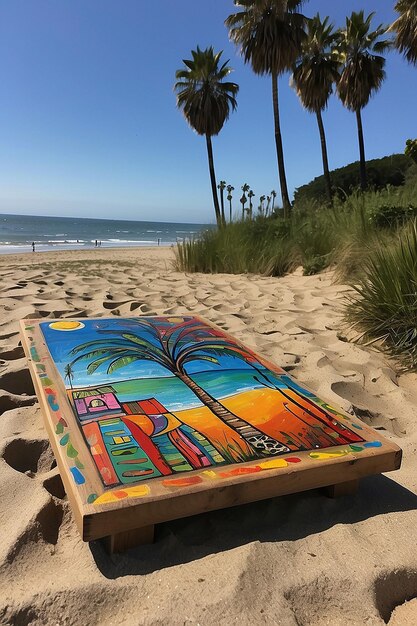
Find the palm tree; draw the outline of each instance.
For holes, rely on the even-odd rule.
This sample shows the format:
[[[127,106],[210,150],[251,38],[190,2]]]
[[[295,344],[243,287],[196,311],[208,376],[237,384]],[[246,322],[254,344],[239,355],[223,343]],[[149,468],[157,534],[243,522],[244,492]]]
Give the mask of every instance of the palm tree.
[[[250,63],[254,72],[261,75],[271,75],[274,118],[275,138],[280,184],[284,213],[284,217],[288,217],[291,209],[287,185],[280,123],[278,89],[278,76],[286,71],[291,70],[298,57],[305,34],[304,29],[305,17],[297,12],[302,4],[302,0],[234,0],[234,5],[242,10],[231,15],[226,19],[225,23],[229,30],[230,39],[238,46],[244,57],[245,62]]]
[[[232,221],[232,197],[233,199],[232,192],[234,191],[234,187],[232,185],[228,185],[227,188],[228,196],[227,194],[227,199],[229,202],[229,218],[230,224]]]
[[[267,196],[263,195],[261,196],[260,197],[260,201],[259,210],[262,215],[264,212],[264,202]]]
[[[332,194],[325,133],[322,116],[322,111],[326,109],[329,98],[333,90],[333,84],[338,83],[340,63],[338,57],[332,50],[338,36],[333,30],[333,25],[329,23],[329,18],[325,17],[323,22],[318,14],[308,21],[307,36],[302,45],[302,54],[295,67],[291,81],[303,106],[310,112],[316,114],[321,143],[323,167],[327,194],[329,203],[332,203]]]
[[[177,94],[177,106],[182,110],[187,121],[198,134],[206,137],[211,184],[215,213],[218,226],[222,226],[222,218],[218,199],[211,138],[220,132],[231,111],[236,109],[237,105],[236,98],[239,88],[236,83],[223,81],[233,70],[227,65],[228,61],[222,64],[220,60],[222,52],[214,53],[213,46],[202,50],[197,45],[197,50],[192,50],[192,60],[183,60],[185,67],[176,72],[176,82],[174,88]]]
[[[417,0],[398,0],[395,6],[395,9],[399,15],[397,19],[391,26],[389,30],[395,32],[395,39],[394,43],[397,48],[405,57],[410,63],[417,64]]]
[[[387,29],[381,25],[371,32],[371,23],[374,13],[365,18],[363,10],[357,13],[352,11],[351,16],[346,18],[346,28],[340,31],[337,51],[343,67],[337,87],[337,92],[344,106],[356,113],[360,156],[360,173],[361,189],[365,190],[367,186],[366,164],[361,111],[368,103],[371,97],[381,86],[385,78],[385,58],[380,54],[392,45],[388,39],[381,39]]]
[[[272,206],[271,210],[273,214],[274,211],[275,199],[277,195],[276,191],[274,190],[271,191],[272,201]]]
[[[69,363],[65,365],[64,370],[64,379],[68,380],[71,390],[73,390],[73,386],[72,384],[74,377],[74,372],[71,364]]]
[[[253,206],[252,200],[255,195],[252,189],[250,189],[248,193],[249,203],[249,213],[250,219],[252,218]]]
[[[241,358],[250,363],[254,362],[254,355],[242,346],[231,342],[222,333],[191,317],[184,317],[180,323],[173,325],[163,320],[150,321],[145,318],[137,318],[120,322],[127,330],[122,332],[102,330],[98,332],[104,337],[76,346],[71,352],[75,357],[70,365],[80,360],[90,360],[86,373],[91,375],[101,366],[106,365],[108,375],[137,361],[150,361],[158,364],[178,378],[189,387],[201,402],[207,406],[214,414],[242,438],[242,458],[246,456],[253,458],[263,454],[271,454],[271,446],[277,451],[272,454],[289,451],[288,447],[262,432],[230,411],[198,384],[187,372],[186,365],[194,361],[206,361],[212,364],[220,364],[216,357],[233,356]]]
[[[271,196],[268,196],[267,194],[266,200],[267,198],[267,202],[265,211],[265,215],[268,216],[269,212],[270,205],[271,201]]]
[[[250,188],[248,184],[246,182],[241,188],[243,192],[240,201],[242,204],[242,220],[246,219],[245,218],[245,207],[247,200],[247,198],[246,194],[249,190]]]
[[[247,201],[247,198],[245,194],[243,193],[240,199],[240,201],[242,205],[242,222],[245,218],[245,205]]]
[[[220,198],[221,210],[222,222],[224,226],[226,223],[224,207],[224,191],[226,187],[226,181],[221,180],[217,188],[219,189],[220,193]]]

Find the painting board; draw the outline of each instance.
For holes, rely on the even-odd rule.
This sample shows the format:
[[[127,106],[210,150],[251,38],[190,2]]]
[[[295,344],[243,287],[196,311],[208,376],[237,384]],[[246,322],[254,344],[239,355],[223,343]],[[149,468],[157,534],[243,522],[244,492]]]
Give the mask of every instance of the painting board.
[[[299,384],[282,369],[260,356],[217,327],[198,317],[190,315],[149,317],[42,320],[22,320],[21,325],[22,340],[51,443],[79,531],[85,541],[111,536],[116,537],[161,522],[243,503],[328,485],[349,484],[364,476],[398,469],[401,462],[401,449],[356,418],[344,413]]]

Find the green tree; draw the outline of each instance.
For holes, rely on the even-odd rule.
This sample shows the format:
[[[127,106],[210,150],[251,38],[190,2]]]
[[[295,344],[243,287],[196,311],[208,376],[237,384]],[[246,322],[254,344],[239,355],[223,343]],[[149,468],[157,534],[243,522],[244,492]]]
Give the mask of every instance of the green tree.
[[[368,103],[372,95],[379,90],[385,78],[385,59],[381,54],[390,47],[391,43],[388,39],[381,39],[387,29],[380,24],[375,30],[371,31],[371,21],[375,13],[371,13],[365,20],[364,11],[359,12],[352,12],[351,16],[346,18],[346,28],[340,31],[337,47],[339,59],[343,66],[337,88],[337,92],[344,106],[356,114],[360,157],[360,171],[361,189],[365,190],[367,186],[367,179],[365,153],[361,111]]]
[[[232,192],[234,191],[234,187],[232,185],[228,185],[227,188],[228,196],[227,194],[227,199],[229,203],[229,221],[231,224],[232,220],[232,201],[233,197]]]
[[[338,34],[333,30],[333,25],[329,23],[329,17],[324,17],[323,22],[318,14],[308,21],[307,36],[302,45],[302,52],[294,70],[291,81],[304,108],[316,115],[319,131],[321,144],[323,168],[325,178],[328,201],[332,203],[332,193],[325,132],[321,111],[326,110],[329,98],[333,91],[333,85],[338,83],[340,62],[332,50]]]
[[[399,16],[391,26],[389,30],[395,32],[395,45],[410,63],[417,64],[417,0],[400,0],[395,4],[395,9]]]
[[[219,189],[220,193],[220,198],[221,210],[222,222],[224,226],[226,223],[225,213],[224,206],[224,191],[226,187],[226,181],[221,180],[217,188]]]
[[[230,15],[224,22],[229,29],[230,39],[237,45],[243,55],[245,62],[250,63],[254,72],[261,75],[271,75],[276,150],[277,154],[279,177],[284,213],[284,217],[289,217],[291,206],[288,193],[280,122],[278,88],[278,77],[286,71],[291,70],[299,55],[302,42],[305,37],[305,18],[298,10],[303,2],[299,0],[234,0],[234,5],[242,10]]]
[[[218,135],[229,116],[231,110],[235,110],[237,106],[236,96],[240,87],[235,83],[223,81],[233,71],[227,64],[220,61],[222,52],[214,53],[213,47],[208,47],[203,51],[198,46],[196,50],[192,50],[192,60],[183,59],[184,67],[176,72],[176,82],[174,88],[177,94],[177,107],[182,110],[189,125],[200,135],[205,136],[208,155],[210,177],[216,220],[219,227],[223,225],[217,192],[212,143],[212,137]]]
[[[412,159],[417,165],[417,139],[411,140],[413,139],[408,139],[406,142],[405,155]]]
[[[209,329],[194,318],[185,318],[182,322],[167,328],[161,327],[156,320],[152,322],[144,318],[139,318],[120,322],[127,330],[115,331],[101,331],[103,337],[80,345],[72,350],[72,354],[76,355],[72,363],[81,360],[88,360],[87,373],[91,375],[101,366],[106,366],[108,375],[137,361],[150,361],[159,365],[186,384],[203,404],[207,406],[218,418],[239,434],[242,440],[241,460],[248,456],[252,458],[265,454],[270,454],[271,446],[277,451],[271,454],[277,454],[290,450],[285,445],[270,437],[230,411],[198,384],[187,372],[187,364],[196,361],[204,361],[219,365],[218,357],[231,356],[241,358],[251,364],[255,362],[253,354],[241,346],[231,342],[215,329]]]

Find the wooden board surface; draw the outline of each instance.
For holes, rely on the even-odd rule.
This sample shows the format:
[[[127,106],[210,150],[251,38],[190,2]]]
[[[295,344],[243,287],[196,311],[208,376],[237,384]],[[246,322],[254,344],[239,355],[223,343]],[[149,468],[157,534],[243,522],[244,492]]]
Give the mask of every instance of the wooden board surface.
[[[157,317],[38,320],[22,320],[21,325],[22,340],[49,436],[80,533],[85,541],[134,530],[168,520],[284,494],[357,480],[363,476],[398,469],[401,462],[401,450],[355,417],[345,414],[300,385],[282,369],[264,359],[218,328],[197,317],[169,317]]]

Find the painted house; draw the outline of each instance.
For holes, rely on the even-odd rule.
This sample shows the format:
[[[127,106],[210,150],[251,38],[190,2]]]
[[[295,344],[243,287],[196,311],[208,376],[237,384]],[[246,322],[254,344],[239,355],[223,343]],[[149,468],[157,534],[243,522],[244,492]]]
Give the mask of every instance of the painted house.
[[[73,390],[72,395],[73,405],[78,419],[82,422],[97,418],[109,418],[123,413],[122,407],[117,399],[114,389],[110,386],[101,386],[101,387],[79,390]]]

